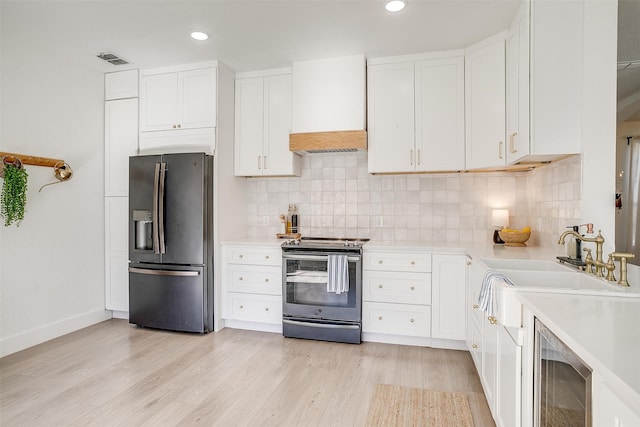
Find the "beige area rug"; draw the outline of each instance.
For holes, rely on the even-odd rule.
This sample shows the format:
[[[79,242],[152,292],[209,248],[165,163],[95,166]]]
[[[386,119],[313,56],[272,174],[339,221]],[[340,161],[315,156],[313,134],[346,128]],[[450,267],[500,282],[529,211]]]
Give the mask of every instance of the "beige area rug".
[[[408,426],[441,427],[470,427],[474,426],[468,399],[465,394],[457,392],[448,392],[388,385],[377,384],[369,409],[366,425],[371,427],[376,426]]]

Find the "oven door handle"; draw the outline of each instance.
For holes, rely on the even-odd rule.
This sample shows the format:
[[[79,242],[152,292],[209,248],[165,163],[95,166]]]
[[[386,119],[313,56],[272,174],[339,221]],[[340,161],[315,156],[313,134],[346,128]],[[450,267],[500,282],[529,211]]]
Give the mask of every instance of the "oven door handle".
[[[286,324],[309,327],[320,328],[344,329],[348,329],[353,330],[360,329],[360,325],[337,324],[321,323],[307,322],[291,320],[287,319],[283,319],[282,322]]]
[[[290,254],[283,254],[283,259],[300,260],[308,260],[327,261],[327,255],[310,255]],[[355,262],[360,261],[361,257],[357,256],[347,256],[347,260],[351,262]]]

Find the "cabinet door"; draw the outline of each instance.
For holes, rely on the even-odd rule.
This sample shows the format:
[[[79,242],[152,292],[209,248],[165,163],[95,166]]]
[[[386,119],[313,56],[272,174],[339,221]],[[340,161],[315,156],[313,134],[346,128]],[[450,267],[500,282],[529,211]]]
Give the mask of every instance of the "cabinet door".
[[[521,393],[522,347],[518,346],[505,327],[498,327],[498,336],[497,367],[496,408],[495,413],[497,426],[519,427],[521,424]]]
[[[415,64],[415,119],[416,171],[449,171],[465,169],[464,110],[464,57],[458,57],[420,61]]]
[[[496,389],[498,362],[497,347],[498,339],[499,325],[490,323],[485,316],[483,320],[482,335],[482,369],[481,374],[484,387],[485,395],[489,407],[495,420],[496,416],[495,410],[496,400]]]
[[[235,149],[234,170],[235,176],[251,176],[262,175],[262,155],[264,131],[264,91],[263,78],[254,78],[238,79],[235,83]]]
[[[128,245],[128,197],[106,197],[105,202],[105,273],[106,309],[127,312],[129,308]]]
[[[140,131],[150,131],[167,130],[176,128],[178,123],[178,113],[177,109],[178,99],[178,78],[177,73],[168,73],[164,74],[151,75],[143,77],[141,83],[140,106]]]
[[[414,123],[414,62],[374,65],[368,66],[368,169],[370,173],[385,172],[403,172],[414,171],[416,162]]]
[[[114,72],[105,74],[105,100],[110,100],[132,98],[138,98],[138,86],[139,82],[138,69],[124,71]]]
[[[289,151],[289,135],[291,131],[292,103],[292,79],[290,74],[264,77],[264,133],[263,158],[262,162],[263,168],[263,175],[300,175],[300,168],[295,167],[300,164],[300,156]]]
[[[507,106],[508,110],[507,125],[507,145],[506,155],[507,163],[513,163],[530,154],[529,133],[529,24],[529,3],[525,1],[519,10],[510,28],[507,43]]]
[[[505,128],[506,122],[505,65],[505,40],[500,38],[477,50],[470,48],[466,55],[465,81],[466,101],[466,169],[476,169],[505,165]]]
[[[433,255],[432,292],[432,338],[459,340],[465,340],[466,336],[466,257],[461,255]]]
[[[216,127],[216,106],[217,102],[216,89],[216,68],[206,68],[195,70],[182,72],[178,73],[178,91],[177,108],[178,120],[177,124],[179,128],[184,129],[211,127]]]
[[[129,156],[136,156],[138,149],[138,98],[105,101],[105,196],[128,196]]]

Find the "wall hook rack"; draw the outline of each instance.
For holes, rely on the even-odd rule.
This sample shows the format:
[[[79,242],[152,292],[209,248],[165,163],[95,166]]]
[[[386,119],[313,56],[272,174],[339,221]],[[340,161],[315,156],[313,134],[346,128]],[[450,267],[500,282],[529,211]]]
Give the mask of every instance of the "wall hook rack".
[[[46,186],[69,180],[72,176],[73,172],[70,166],[64,160],[60,159],[41,157],[18,154],[19,153],[0,152],[0,158],[6,163],[20,163],[23,165],[31,165],[49,167],[54,168],[54,175],[58,181],[46,184],[39,188],[39,193]]]

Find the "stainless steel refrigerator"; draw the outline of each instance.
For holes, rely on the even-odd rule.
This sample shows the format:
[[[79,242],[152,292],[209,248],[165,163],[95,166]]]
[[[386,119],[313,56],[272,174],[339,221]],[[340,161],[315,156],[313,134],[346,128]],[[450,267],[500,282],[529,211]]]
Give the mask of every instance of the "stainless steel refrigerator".
[[[200,152],[129,157],[129,322],[140,326],[159,329],[205,333],[213,330],[213,158]]]

